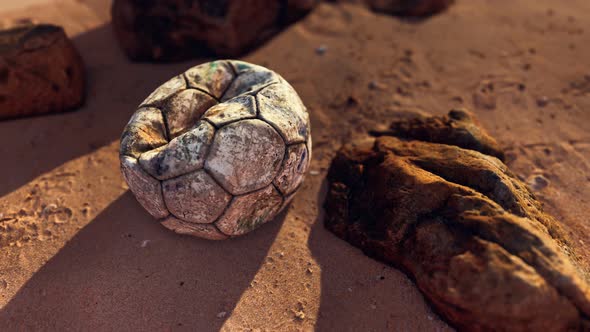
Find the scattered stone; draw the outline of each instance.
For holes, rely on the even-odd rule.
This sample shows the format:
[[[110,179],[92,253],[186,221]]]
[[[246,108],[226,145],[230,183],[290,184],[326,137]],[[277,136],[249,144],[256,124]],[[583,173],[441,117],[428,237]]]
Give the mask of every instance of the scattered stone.
[[[377,138],[354,141],[344,146],[334,158],[328,175],[329,189],[325,203],[325,226],[336,235],[360,248],[368,255],[397,267],[409,274],[428,300],[446,320],[462,330],[584,330],[590,316],[590,289],[577,263],[573,248],[559,222],[543,212],[541,204],[496,156],[503,156],[494,140],[485,134],[470,115],[470,124],[452,122],[457,117],[450,112],[445,121],[438,117],[412,122],[393,124],[389,132]],[[431,124],[444,124],[444,130]]]
[[[299,311],[295,311],[294,316],[295,314],[295,318],[297,318],[299,320],[304,320],[306,316],[304,312],[301,310],[297,310]]]
[[[370,8],[375,11],[398,16],[419,17],[424,17],[436,14],[448,8],[455,0],[361,0],[360,2],[365,4]],[[345,0],[337,0],[341,2]]]
[[[212,239],[224,239],[245,234],[274,218],[293,198],[301,184],[310,164],[311,142],[307,109],[293,88],[279,75],[265,68],[240,61],[215,61],[194,67],[164,83],[142,102],[123,132],[120,145],[121,167],[131,190],[145,209],[161,221],[162,225],[178,233]]]
[[[542,96],[537,99],[537,106],[542,107],[544,107],[548,105],[550,101],[548,97],[546,96]]]
[[[320,55],[324,55],[327,51],[327,46],[325,45],[322,45],[318,46],[315,50],[316,54]]]
[[[228,57],[236,57],[257,46],[291,23],[302,17],[314,7],[318,0],[268,1],[264,0],[242,1],[237,0],[211,1],[200,0],[196,1],[160,0],[147,2],[130,0],[114,0],[112,8],[112,21],[115,33],[126,54],[133,60],[149,60],[164,61],[185,59],[209,52]]]
[[[6,119],[27,116],[61,112],[72,110],[83,104],[85,92],[85,73],[82,59],[62,28],[54,25],[42,24],[25,24],[27,25],[6,29],[0,31],[0,119]]]
[[[535,174],[530,177],[527,181],[527,183],[534,192],[540,191],[548,186],[550,182],[547,178],[540,174]]]
[[[227,312],[225,311],[221,311],[223,312],[219,312],[216,316],[218,318],[224,318],[227,314]]]
[[[374,90],[383,91],[387,89],[387,85],[377,81],[370,81],[368,85],[369,89]]]

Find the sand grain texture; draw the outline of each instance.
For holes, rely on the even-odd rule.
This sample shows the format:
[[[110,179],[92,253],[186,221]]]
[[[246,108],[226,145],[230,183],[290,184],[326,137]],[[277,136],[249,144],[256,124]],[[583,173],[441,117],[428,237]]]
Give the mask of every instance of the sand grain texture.
[[[306,17],[243,59],[278,71],[296,90],[308,108],[313,132],[313,152],[310,172],[288,210],[271,223],[242,238],[215,242],[179,236],[158,226],[133,198],[120,175],[117,155],[120,133],[138,104],[165,80],[211,58],[158,66],[130,63],[120,49],[109,25],[109,5],[101,1],[47,0],[33,7],[2,12],[2,19],[27,17],[63,25],[87,64],[89,82],[87,103],[79,112],[0,123],[0,137],[11,144],[0,144],[3,174],[11,174],[0,181],[1,246],[3,260],[0,264],[0,327],[33,329],[220,330],[252,329],[273,330],[449,330],[429,307],[418,290],[403,273],[370,259],[323,228],[321,207],[326,189],[322,182],[331,158],[343,143],[397,117],[418,113],[443,114],[455,107],[469,107],[506,152],[506,162],[516,175],[537,184],[535,193],[581,248],[580,261],[590,262],[590,228],[588,220],[590,189],[590,91],[588,82],[590,47],[586,42],[590,28],[590,4],[584,0],[570,0],[567,5],[548,0],[458,1],[441,15],[413,23],[350,5],[322,4]]]

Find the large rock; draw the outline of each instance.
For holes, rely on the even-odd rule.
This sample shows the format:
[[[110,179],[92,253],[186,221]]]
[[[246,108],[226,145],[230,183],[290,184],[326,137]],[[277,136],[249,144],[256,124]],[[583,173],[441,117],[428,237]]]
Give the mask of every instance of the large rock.
[[[112,21],[117,38],[127,55],[134,60],[176,60],[185,59],[209,51],[221,56],[235,57],[256,46],[290,23],[298,19],[311,10],[318,0],[297,0],[279,1],[257,0],[197,0],[193,1],[175,0],[155,0],[151,1],[135,0],[114,0],[112,8]]]
[[[455,0],[365,0],[374,10],[397,15],[406,16],[428,16],[439,12],[447,8]]]
[[[83,104],[85,88],[85,77],[82,59],[62,28],[54,25],[30,25],[0,30],[0,119],[67,111],[75,108]]]
[[[530,331],[543,330],[549,331],[584,330],[590,328],[590,295],[586,277],[577,266],[573,251],[559,222],[543,212],[541,205],[526,187],[507,168],[500,160],[490,154],[498,155],[497,144],[474,123],[469,113],[460,110],[451,112],[448,117],[399,122],[392,125],[388,135],[348,144],[339,151],[329,170],[329,190],[325,204],[325,226],[335,234],[361,249],[368,255],[399,268],[406,272],[442,316],[458,328],[466,330]],[[433,123],[448,123],[459,117],[461,124],[444,126],[444,130],[432,130]],[[456,137],[471,137],[470,144],[459,147],[464,140]],[[420,123],[434,134],[429,136],[419,129]],[[485,140],[474,144],[478,137]]]
[[[331,0],[334,1],[343,2],[360,3],[365,5],[375,11],[399,16],[418,17],[423,17],[432,15],[440,12],[444,10],[452,4],[455,0]]]

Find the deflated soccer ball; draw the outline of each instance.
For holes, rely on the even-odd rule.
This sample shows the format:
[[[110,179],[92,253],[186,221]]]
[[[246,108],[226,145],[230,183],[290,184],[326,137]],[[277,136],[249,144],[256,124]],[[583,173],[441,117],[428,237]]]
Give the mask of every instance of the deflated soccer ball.
[[[125,128],[121,140],[120,156],[122,172],[131,190],[141,205],[164,226],[176,232],[211,239],[222,239],[245,234],[274,218],[291,200],[301,184],[310,162],[311,142],[309,118],[306,108],[291,85],[276,73],[263,67],[244,62],[227,60],[210,62],[194,67],[164,83],[143,101]]]

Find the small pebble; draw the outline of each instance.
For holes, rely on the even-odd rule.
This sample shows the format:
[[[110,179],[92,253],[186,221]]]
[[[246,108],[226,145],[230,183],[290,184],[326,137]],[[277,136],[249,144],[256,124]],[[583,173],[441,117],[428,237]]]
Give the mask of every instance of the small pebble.
[[[388,89],[386,88],[388,87],[384,84],[377,81],[370,81],[368,85],[369,89],[374,90],[380,90],[380,91]]]
[[[305,313],[303,311],[299,310],[294,313],[295,317],[299,320],[304,320],[305,318]]]
[[[531,188],[535,191],[539,191],[543,189],[548,186],[550,181],[542,175],[538,174],[530,177],[527,181],[527,182]]]
[[[544,107],[548,105],[549,101],[548,97],[544,96],[543,96],[539,98],[538,98],[536,102],[537,102],[537,106],[542,107]]]
[[[147,247],[147,246],[150,241],[151,240],[143,240],[141,244],[142,249],[143,248]]]
[[[218,319],[219,318],[224,318],[227,314],[227,312],[225,311],[221,311],[223,312],[220,312],[216,315]]]
[[[310,170],[309,173],[311,175],[315,175],[313,176],[318,175],[321,173],[319,171],[315,170]]]
[[[316,54],[321,55],[325,54],[327,50],[327,46],[325,45],[321,45],[315,49]]]

